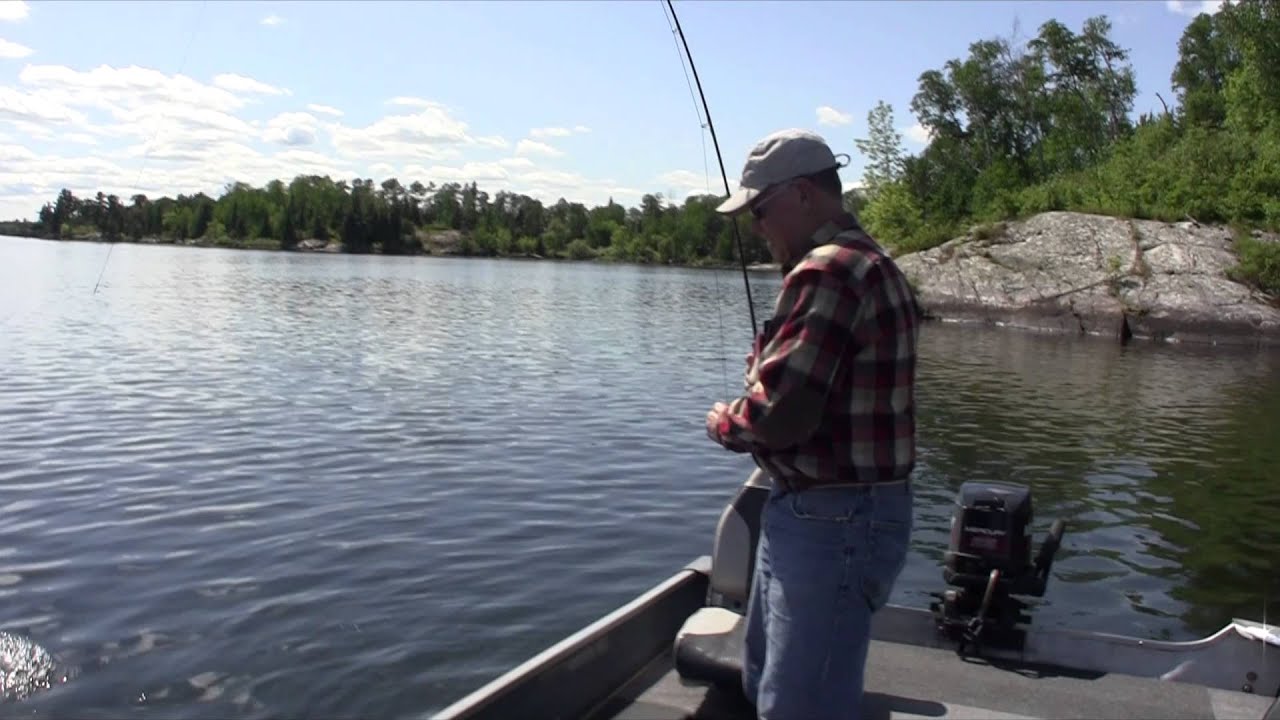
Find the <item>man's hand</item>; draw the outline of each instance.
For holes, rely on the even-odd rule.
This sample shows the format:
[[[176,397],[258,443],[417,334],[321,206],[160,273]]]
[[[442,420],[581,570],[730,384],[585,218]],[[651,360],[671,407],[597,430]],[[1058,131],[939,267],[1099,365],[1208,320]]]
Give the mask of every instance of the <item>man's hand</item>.
[[[716,402],[706,416],[705,423],[705,427],[708,437],[722,445],[717,429],[723,414],[727,411],[728,407],[724,402]]]

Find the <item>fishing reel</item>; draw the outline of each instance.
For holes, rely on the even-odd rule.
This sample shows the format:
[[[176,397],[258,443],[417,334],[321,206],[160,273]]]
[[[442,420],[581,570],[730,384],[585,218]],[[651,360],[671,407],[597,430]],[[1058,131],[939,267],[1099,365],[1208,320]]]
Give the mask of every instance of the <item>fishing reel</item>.
[[[933,595],[937,600],[929,605],[939,631],[957,644],[957,654],[979,653],[984,646],[1020,651],[1025,643],[1025,626],[1031,622],[1028,603],[1016,596],[1042,597],[1046,589],[1053,560],[1061,542],[1066,523],[1059,519],[1053,523],[1033,563],[1031,522],[1033,516],[1031,490],[1026,486],[995,482],[967,482],[960,487],[951,521],[950,545],[946,553],[943,574],[946,583],[954,587]]]

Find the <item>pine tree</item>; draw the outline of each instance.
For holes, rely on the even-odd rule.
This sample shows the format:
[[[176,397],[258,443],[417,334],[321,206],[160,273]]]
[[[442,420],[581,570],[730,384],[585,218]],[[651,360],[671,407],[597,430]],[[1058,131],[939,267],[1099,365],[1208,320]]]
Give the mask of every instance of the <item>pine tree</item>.
[[[881,100],[868,114],[869,137],[854,140],[858,149],[867,159],[864,172],[864,190],[869,198],[873,198],[884,185],[898,181],[903,177],[904,165],[901,135],[894,128],[892,106]]]

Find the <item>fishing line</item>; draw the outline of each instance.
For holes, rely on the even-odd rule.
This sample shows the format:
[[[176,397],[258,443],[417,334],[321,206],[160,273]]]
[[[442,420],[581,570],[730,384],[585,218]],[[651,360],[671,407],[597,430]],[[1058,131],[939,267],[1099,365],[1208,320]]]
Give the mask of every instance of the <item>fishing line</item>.
[[[199,26],[199,20],[203,13],[207,0],[202,0],[196,12],[196,21],[192,24],[175,77],[180,76],[185,68],[196,30]],[[150,152],[152,143],[158,135],[161,123],[157,122],[156,127],[143,146],[143,153],[133,185],[134,190],[138,190],[141,176]],[[117,241],[111,240],[109,244],[109,248],[95,285],[91,294],[96,294],[108,264],[111,253]]]
[[[711,118],[703,89],[688,44],[671,0],[665,0],[673,20],[696,84],[706,120],[706,124],[711,135],[717,156],[726,195],[731,194],[729,183],[713,122]],[[746,291],[747,304],[751,322],[753,339],[758,333],[746,263],[746,259],[737,220],[733,219],[730,224],[733,229],[741,263],[742,274]]]
[[[110,255],[117,241],[108,241],[108,250],[91,294],[96,295],[109,261]],[[185,68],[186,61],[194,38],[195,31],[200,24],[197,22],[192,25],[179,67],[178,74]],[[155,139],[155,132],[144,147],[144,154],[134,183],[135,189],[139,182],[150,150],[150,143]],[[26,312],[27,308],[19,306],[0,319],[0,328],[6,325],[20,313]],[[202,13],[207,0],[202,0],[196,17],[197,21]]]
[[[659,0],[672,35],[676,48],[676,52],[685,76],[691,99],[700,127],[699,137],[702,145],[702,156],[704,164],[704,177],[707,195],[711,195],[710,176],[707,157],[706,132],[708,125],[704,120],[695,95],[692,81],[682,53],[677,33],[663,0]],[[727,378],[727,360],[723,350],[726,346],[721,301],[722,296],[718,280],[719,268],[713,266],[713,278],[717,320],[721,352],[722,378],[725,397],[730,396]]]

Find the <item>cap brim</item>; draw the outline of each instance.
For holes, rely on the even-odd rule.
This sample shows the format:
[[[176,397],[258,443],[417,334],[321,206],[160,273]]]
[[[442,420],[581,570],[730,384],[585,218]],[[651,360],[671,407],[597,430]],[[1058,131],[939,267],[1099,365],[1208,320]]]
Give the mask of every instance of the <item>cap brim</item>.
[[[735,215],[747,209],[749,202],[759,194],[758,190],[746,188],[741,188],[733,193],[716,208],[716,212],[727,215]]]

